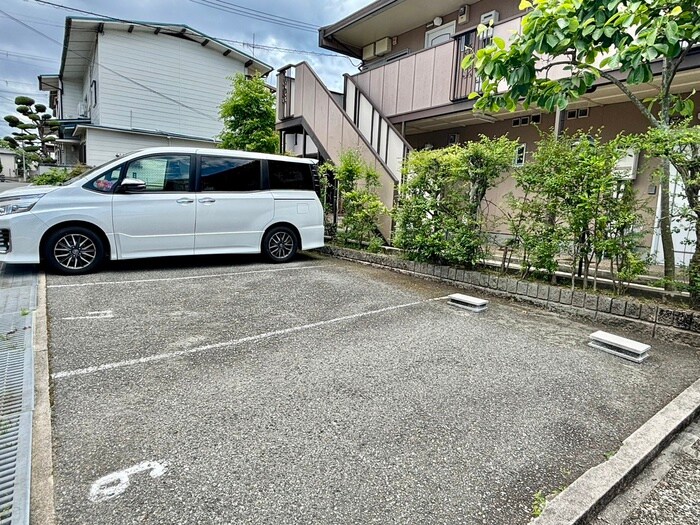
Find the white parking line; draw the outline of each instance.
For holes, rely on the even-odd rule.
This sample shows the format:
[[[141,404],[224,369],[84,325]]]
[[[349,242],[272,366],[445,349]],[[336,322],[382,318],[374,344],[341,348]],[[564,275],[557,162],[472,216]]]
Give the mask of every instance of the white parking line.
[[[287,267],[271,269],[227,273],[221,274],[212,274],[182,277],[162,278],[116,281],[101,281],[82,283],[48,285],[47,288],[69,288],[108,285],[113,285],[156,282],[165,282],[194,280],[212,278],[218,278],[241,275],[302,270],[324,268],[331,265],[313,265],[315,266],[293,267]]]
[[[61,318],[61,320],[72,320],[95,319],[105,319],[114,317],[112,310],[105,310],[107,311],[102,311],[88,312],[85,316],[67,317]]]
[[[351,320],[428,303],[447,299],[447,296],[397,305],[335,318],[327,320],[269,332],[234,340],[197,347],[191,349],[149,356],[136,359],[127,360],[52,374],[53,379],[60,379],[131,366],[170,359],[231,346],[236,346],[246,343],[258,341],[278,336]]]

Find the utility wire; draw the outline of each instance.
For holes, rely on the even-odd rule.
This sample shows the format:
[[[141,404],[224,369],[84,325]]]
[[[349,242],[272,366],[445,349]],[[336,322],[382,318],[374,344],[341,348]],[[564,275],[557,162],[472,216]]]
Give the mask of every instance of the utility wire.
[[[258,49],[271,52],[285,52],[346,59],[355,67],[359,66],[354,63],[350,57],[337,53],[312,51],[278,47],[279,46],[269,46],[245,41],[235,40],[218,37],[212,37],[219,41],[233,43],[240,45],[247,46],[253,49]],[[97,17],[144,27],[148,27],[155,30],[159,26],[142,22],[136,22],[99,13],[52,2],[47,0],[33,0],[37,3],[69,11],[76,12]]]
[[[221,4],[225,4],[233,8],[237,8],[242,10],[260,14],[278,19],[285,21],[296,23],[302,26],[305,26],[309,28],[314,29],[314,31],[318,31],[318,26],[315,24],[293,19],[286,17],[282,17],[278,15],[274,15],[266,12],[260,11],[247,7],[236,4],[226,0],[213,0]]]
[[[143,89],[161,97],[168,101],[193,112],[210,120],[219,122],[219,120],[209,115],[179,101],[145,85],[115,70],[96,61],[95,63],[101,68],[114,74]],[[75,51],[70,49],[65,45],[48,35],[29,25],[0,9],[0,14],[4,15],[37,34],[47,39],[63,48],[68,52],[88,63],[91,62],[89,58]]]
[[[10,13],[16,16],[22,16],[24,20],[32,23],[49,26],[60,28],[64,27],[63,25],[59,24],[52,23],[46,19],[41,18],[37,17],[30,17],[26,15],[22,14]],[[0,15],[4,18],[8,17],[5,15]]]
[[[253,10],[246,11],[242,8],[238,7],[233,4],[228,5],[222,0],[203,0],[202,2],[198,1],[194,2],[204,6],[232,13],[241,15],[245,17],[305,31],[316,32],[317,30],[316,26],[302,22],[294,21],[274,15]],[[53,2],[46,0],[33,0],[37,3],[62,9],[67,9],[72,11],[95,16],[105,16],[88,10],[75,8]],[[131,22],[126,20],[116,19],[125,22]],[[221,2],[219,5],[213,2]],[[109,19],[114,17],[105,17]],[[149,24],[140,24],[147,26]]]
[[[36,86],[36,83],[32,83],[7,79],[0,79],[0,83],[4,82],[6,86],[6,87],[10,87],[9,85],[10,83],[15,84],[20,84],[30,86]]]
[[[10,56],[29,60],[37,60],[42,61],[53,62],[54,60],[42,56],[29,54],[6,50],[0,50],[0,59],[3,56],[9,58]]]
[[[219,0],[189,0],[193,3],[214,9],[224,12],[240,15],[249,18],[293,29],[315,33],[319,30],[317,27],[310,24],[292,22],[286,19],[272,15],[265,16],[247,12],[233,6],[233,4],[228,4]]]

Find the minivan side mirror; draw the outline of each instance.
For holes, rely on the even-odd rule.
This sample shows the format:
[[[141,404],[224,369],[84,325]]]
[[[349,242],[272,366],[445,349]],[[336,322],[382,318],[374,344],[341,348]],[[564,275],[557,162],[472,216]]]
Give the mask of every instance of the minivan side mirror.
[[[124,178],[120,184],[118,191],[120,193],[136,193],[141,192],[146,190],[146,183],[141,180],[133,178]]]

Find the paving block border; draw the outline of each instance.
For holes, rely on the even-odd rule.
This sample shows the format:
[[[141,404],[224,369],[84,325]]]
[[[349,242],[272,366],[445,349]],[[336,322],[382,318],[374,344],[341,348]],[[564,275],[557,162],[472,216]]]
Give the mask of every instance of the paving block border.
[[[440,265],[410,261],[400,257],[357,250],[329,245],[317,251],[330,256],[388,269],[396,272],[476,290],[497,297],[505,297],[544,308],[551,311],[635,333],[645,338],[700,347],[700,311],[683,310],[664,304],[650,303],[627,297],[613,298],[605,295],[578,290],[572,291],[568,288],[483,272],[471,271]]]

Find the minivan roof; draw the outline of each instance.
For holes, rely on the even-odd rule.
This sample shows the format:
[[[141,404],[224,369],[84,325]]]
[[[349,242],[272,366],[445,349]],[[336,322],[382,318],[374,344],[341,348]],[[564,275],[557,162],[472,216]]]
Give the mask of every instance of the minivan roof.
[[[208,148],[186,147],[153,147],[133,151],[119,157],[130,156],[136,154],[178,153],[185,154],[194,154],[236,157],[250,159],[270,160],[310,164],[316,164],[318,161],[314,159],[303,158],[287,156],[235,150]]]

